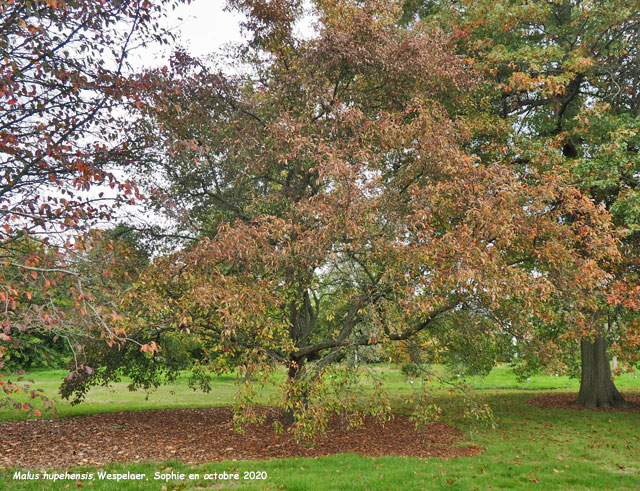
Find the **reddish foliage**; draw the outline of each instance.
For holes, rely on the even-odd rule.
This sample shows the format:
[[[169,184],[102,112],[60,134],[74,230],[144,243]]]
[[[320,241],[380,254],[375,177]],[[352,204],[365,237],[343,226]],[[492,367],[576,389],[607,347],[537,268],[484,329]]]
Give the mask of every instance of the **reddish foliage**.
[[[397,27],[397,4],[386,2],[316,1],[318,16],[317,38],[297,39],[289,19],[298,16],[298,2],[233,1],[247,16],[257,44],[233,60],[250,68],[246,76],[234,77],[213,71],[206,63],[177,52],[170,66],[141,78],[153,89],[141,95],[148,120],[142,135],[157,145],[147,159],[160,177],[149,183],[159,206],[170,216],[180,218],[180,231],[199,239],[172,256],[156,261],[124,299],[130,307],[127,325],[146,331],[148,340],[170,330],[185,329],[206,340],[211,365],[221,372],[237,366],[246,379],[279,367],[287,369],[290,384],[282,401],[291,411],[309,407],[307,397],[317,409],[327,406],[313,394],[328,366],[362,347],[383,346],[441,333],[442,326],[477,338],[498,332],[523,341],[522,345],[540,358],[551,359],[554,352],[532,338],[541,319],[578,325],[580,330],[591,331],[595,296],[610,279],[604,268],[619,257],[609,215],[568,183],[566,173],[529,169],[524,180],[514,167],[496,161],[482,165],[467,150],[472,143],[467,120],[460,115],[468,90],[478,84],[461,57],[451,54],[449,37],[420,25],[404,30]]]
[[[132,104],[130,86],[126,80],[127,56],[135,45],[153,40],[166,43],[170,35],[157,24],[166,7],[183,0],[164,0],[156,2],[108,2],[97,0],[71,2],[66,0],[18,2],[10,0],[0,2],[0,196],[0,369],[6,353],[19,347],[16,334],[36,328],[54,330],[75,346],[76,340],[68,332],[85,326],[82,318],[93,316],[92,322],[105,326],[88,292],[84,291],[77,265],[69,256],[87,250],[86,230],[100,220],[110,220],[115,205],[134,202],[138,197],[135,183],[118,178],[113,169],[131,163],[130,141],[118,112]],[[13,402],[10,397],[0,398],[0,406]],[[104,186],[104,192],[89,193],[96,186]]]

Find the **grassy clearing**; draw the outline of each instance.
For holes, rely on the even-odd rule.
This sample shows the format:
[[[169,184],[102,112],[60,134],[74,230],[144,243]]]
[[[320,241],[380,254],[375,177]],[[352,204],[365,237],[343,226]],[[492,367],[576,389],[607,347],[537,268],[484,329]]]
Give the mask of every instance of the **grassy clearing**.
[[[224,375],[215,378],[212,391],[208,393],[193,390],[188,387],[188,374],[181,375],[173,384],[162,386],[152,391],[129,392],[127,380],[105,387],[93,387],[82,404],[72,406],[69,401],[60,399],[58,389],[67,372],[63,370],[37,370],[23,376],[24,380],[31,379],[35,382],[34,386],[43,390],[45,395],[56,400],[56,417],[77,416],[102,412],[123,411],[132,411],[148,409],[191,408],[230,405],[236,392],[235,377],[231,375]],[[32,416],[17,412],[11,408],[1,408],[0,413],[0,422],[21,419]],[[268,388],[257,402],[266,404],[275,393],[274,388]],[[17,377],[6,374],[7,379],[17,379]]]
[[[498,422],[497,429],[481,428],[473,434],[473,443],[486,450],[476,457],[447,460],[388,457],[373,459],[350,454],[312,459],[283,459],[267,461],[232,461],[191,466],[176,462],[111,465],[98,469],[110,473],[144,473],[148,480],[122,481],[98,480],[96,467],[77,468],[74,472],[93,472],[95,479],[82,481],[83,486],[93,489],[194,489],[234,489],[343,490],[495,489],[640,489],[640,445],[639,414],[538,409],[525,403],[527,398],[551,389],[577,390],[577,382],[564,377],[538,376],[519,384],[505,366],[493,371],[487,378],[469,380],[492,406]],[[58,405],[59,417],[105,411],[177,407],[198,407],[230,404],[234,395],[233,377],[222,377],[216,380],[209,395],[188,390],[185,376],[175,384],[150,394],[127,392],[125,382],[110,388],[95,388],[88,394],[87,403],[74,407],[62,402]],[[75,486],[75,481],[13,481],[14,469],[0,470],[0,484],[17,489],[64,489]],[[462,400],[441,390],[434,396],[443,408],[445,421],[466,431],[469,427],[462,417]],[[386,385],[396,397],[396,409],[403,410],[405,397],[412,387],[400,372],[383,367],[376,367],[384,372]],[[53,396],[62,372],[45,371],[29,374]],[[615,381],[619,388],[640,390],[640,379],[633,374],[626,374]],[[239,480],[206,479],[205,474],[239,472]],[[185,479],[155,480],[154,474],[185,473]],[[244,472],[266,472],[267,478],[258,480],[245,479]],[[16,412],[3,410],[0,415],[3,420],[18,419]],[[265,402],[276,392],[267,388],[264,398]],[[189,474],[199,474],[199,479],[189,479]]]
[[[102,412],[178,408],[193,408],[231,405],[236,392],[235,376],[231,374],[214,377],[212,384],[212,391],[208,393],[193,390],[188,387],[188,373],[180,375],[174,384],[162,386],[155,390],[131,392],[127,388],[128,383],[127,379],[107,387],[92,387],[82,404],[72,406],[68,401],[59,399],[58,391],[60,384],[67,372],[63,370],[35,370],[23,376],[24,379],[33,379],[36,387],[42,389],[47,396],[56,400],[57,417],[77,416]],[[534,390],[578,390],[579,381],[565,376],[536,375],[525,381],[518,382],[508,366],[498,366],[486,377],[471,377],[465,380],[480,394],[488,394],[495,390],[520,392]],[[370,369],[383,377],[385,387],[391,395],[400,401],[412,392],[419,382],[411,384],[409,379],[399,370],[387,365],[375,365]],[[616,378],[616,386],[622,390],[640,390],[640,374],[626,373]],[[278,396],[277,386],[266,386],[260,393],[257,403],[264,405],[273,404]],[[17,412],[11,408],[0,408],[0,422],[23,419],[33,416]],[[1,372],[8,379],[15,379],[19,378],[6,372]],[[439,388],[444,388],[435,381],[434,388],[437,394]],[[362,385],[366,388],[369,383],[365,378]]]

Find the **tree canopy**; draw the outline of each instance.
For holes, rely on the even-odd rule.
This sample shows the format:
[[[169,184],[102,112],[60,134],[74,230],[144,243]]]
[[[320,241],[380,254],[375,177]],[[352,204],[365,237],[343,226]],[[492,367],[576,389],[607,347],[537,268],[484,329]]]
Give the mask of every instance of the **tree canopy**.
[[[298,2],[230,2],[247,15],[248,44],[233,57],[241,73],[235,77],[178,51],[170,66],[145,74],[140,134],[154,143],[145,157],[148,167],[139,181],[194,239],[168,258],[157,258],[122,299],[122,329],[144,339],[149,367],[163,362],[162,338],[169,332],[187,334],[201,341],[209,369],[239,371],[245,383],[237,414],[251,416],[253,381],[284,367],[289,375],[282,392],[286,419],[304,430],[310,418],[320,422],[327,412],[327,374],[333,363],[359,347],[397,343],[443,327],[488,337],[498,332],[524,340],[532,350],[552,356],[533,334],[538,321],[561,322],[567,316],[587,327],[598,296],[611,280],[606,269],[620,257],[607,210],[584,196],[562,169],[512,166],[499,159],[483,163],[474,153],[476,120],[466,114],[472,92],[483,83],[466,58],[453,53],[455,38],[422,22],[400,27],[401,6],[382,1],[314,1],[315,35],[302,37],[295,28],[304,11]],[[68,383],[64,392],[82,395],[87,385],[105,379],[119,364],[100,367],[96,357],[95,373],[77,384]]]
[[[167,42],[169,34],[157,23],[167,7],[178,3],[173,1],[149,2],[140,0],[112,2],[98,1],[35,0],[26,2],[7,0],[0,7],[0,369],[3,354],[19,345],[19,339],[34,328],[69,338],[73,332],[80,336],[86,334],[86,325],[97,322],[106,327],[99,305],[93,305],[90,291],[81,282],[81,271],[72,255],[90,248],[89,231],[97,222],[111,219],[116,207],[125,202],[132,203],[139,197],[134,182],[117,176],[116,169],[131,162],[128,137],[122,124],[125,108],[133,103],[131,85],[126,79],[128,54],[139,43],[155,41]],[[6,394],[16,388],[4,386]],[[77,345],[72,337],[68,345]],[[23,409],[34,408],[28,402]]]
[[[598,310],[599,323],[581,327],[571,321],[566,329],[551,330],[556,343],[567,341],[574,347],[576,339],[588,340],[605,336],[613,345],[614,353],[631,365],[637,364],[638,330],[638,283],[637,270],[638,182],[639,74],[637,66],[638,48],[638,1],[587,2],[568,0],[550,2],[541,0],[530,2],[405,2],[405,21],[409,21],[415,13],[454,34],[458,40],[457,47],[483,75],[484,85],[478,93],[481,101],[477,128],[478,152],[519,168],[566,169],[574,185],[610,212],[621,241],[619,245],[623,260],[608,271],[615,277]],[[608,390],[596,396],[598,391],[582,386],[580,403],[594,405],[612,405],[615,389],[609,381],[611,374],[604,370],[600,377],[600,386],[610,385]],[[590,370],[583,362],[583,375]]]

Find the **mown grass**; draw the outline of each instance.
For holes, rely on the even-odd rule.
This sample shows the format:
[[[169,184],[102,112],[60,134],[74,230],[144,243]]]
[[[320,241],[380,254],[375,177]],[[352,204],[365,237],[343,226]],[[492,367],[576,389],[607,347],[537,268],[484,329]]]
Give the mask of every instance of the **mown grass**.
[[[33,386],[43,390],[44,394],[56,400],[56,417],[77,416],[102,412],[176,408],[192,408],[231,405],[237,390],[235,375],[231,374],[217,376],[213,379],[211,392],[194,391],[188,387],[189,374],[185,373],[179,376],[175,383],[162,386],[155,390],[131,392],[127,389],[128,383],[127,379],[107,387],[98,386],[91,389],[82,403],[74,406],[68,401],[60,399],[58,392],[61,382],[67,372],[63,370],[34,370],[22,376],[23,380],[31,379],[35,382]],[[495,367],[487,377],[470,377],[465,380],[480,394],[497,390],[513,390],[517,391],[562,389],[578,391],[579,381],[565,376],[556,376],[541,374],[533,376],[527,380],[519,382],[507,365]],[[385,389],[392,395],[400,399],[410,394],[419,383],[409,378],[393,366],[382,364],[368,368],[383,377]],[[640,375],[635,373],[626,373],[616,378],[616,386],[622,390],[635,389],[640,390]],[[279,394],[274,384],[261,389],[256,401],[259,405],[272,403]],[[34,416],[6,407],[0,409],[0,422],[28,418]],[[5,380],[16,380],[20,377],[4,371]],[[432,384],[436,392],[444,386],[436,381]],[[361,385],[366,389],[369,382],[365,377]],[[444,370],[435,368],[439,374],[444,375]],[[458,380],[454,373],[453,379]],[[281,382],[279,378],[274,383]]]
[[[110,473],[145,473],[147,480],[113,482],[105,480],[82,481],[82,486],[94,489],[193,489],[379,490],[470,489],[640,489],[640,414],[628,412],[601,412],[542,409],[526,404],[526,398],[554,389],[577,390],[577,381],[562,377],[539,375],[519,384],[506,367],[499,367],[484,379],[475,378],[468,380],[492,407],[497,420],[497,428],[479,427],[473,434],[473,443],[484,450],[476,457],[445,460],[392,457],[369,458],[351,454],[311,459],[281,459],[266,461],[231,461],[192,466],[174,462],[109,465],[99,468]],[[87,395],[87,402],[75,407],[61,401],[58,406],[58,416],[73,416],[92,412],[171,407],[196,407],[231,404],[235,390],[233,376],[216,379],[210,395],[189,391],[185,376],[175,384],[150,394],[128,392],[124,382],[111,388],[95,388]],[[463,418],[463,402],[460,396],[448,394],[446,390],[435,390],[434,397],[443,408],[443,420],[468,432],[468,421]],[[31,490],[76,488],[76,481],[13,481],[14,469],[0,470],[0,486]],[[411,385],[404,375],[387,367],[375,367],[385,373],[385,384],[395,396],[396,409],[405,410],[405,396],[411,392]],[[42,387],[53,395],[62,372],[45,371],[29,374]],[[615,381],[624,390],[640,390],[640,378],[626,373]],[[205,479],[205,474],[239,472],[239,481]],[[186,478],[166,481],[153,479],[155,473],[186,473]],[[267,480],[244,480],[244,472],[267,472]],[[14,411],[2,410],[0,417],[5,421],[19,417]],[[85,467],[72,470],[97,473],[96,467]],[[271,389],[265,389],[264,401],[276,392]],[[188,474],[199,474],[201,479],[189,479]]]
[[[127,387],[129,383],[127,379],[107,387],[99,386],[91,388],[82,404],[74,405],[59,397],[59,387],[67,372],[63,370],[36,370],[22,376],[23,383],[30,379],[34,381],[33,387],[43,390],[43,394],[55,400],[56,417],[78,416],[102,412],[125,411],[132,411],[148,409],[191,408],[230,405],[237,391],[235,375],[224,375],[215,377],[212,391],[208,393],[193,390],[188,387],[188,374],[180,375],[174,384],[160,386],[155,390],[130,392]],[[0,408],[0,422],[34,417],[23,412],[16,412],[12,407]],[[267,403],[275,393],[274,388],[268,387],[257,400],[258,403]],[[18,380],[17,376],[5,373],[5,380]]]

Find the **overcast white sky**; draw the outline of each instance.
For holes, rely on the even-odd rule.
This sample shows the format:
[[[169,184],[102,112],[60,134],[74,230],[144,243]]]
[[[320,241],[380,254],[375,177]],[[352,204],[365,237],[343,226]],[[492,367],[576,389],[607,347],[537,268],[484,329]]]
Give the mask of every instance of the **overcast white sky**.
[[[243,18],[239,13],[224,11],[225,0],[192,0],[190,4],[183,4],[173,12],[169,13],[165,25],[179,35],[178,43],[187,49],[189,53],[198,57],[202,57],[220,51],[227,43],[237,43],[243,40],[241,33],[240,23]],[[176,46],[172,45],[163,47],[154,46],[146,48],[140,48],[133,52],[129,60],[132,65],[137,68],[143,67],[148,68],[160,66],[167,63],[169,56]]]
[[[179,30],[181,34],[182,41],[192,54],[199,56],[203,56],[218,50],[226,43],[242,41],[240,25],[242,18],[239,14],[224,11],[225,0],[192,0],[191,4],[181,6],[176,12],[176,22],[178,17],[182,17],[183,21],[179,23]]]
[[[168,16],[166,26],[179,34],[179,44],[185,47],[190,54],[200,57],[219,52],[225,45],[230,43],[235,44],[243,40],[240,24],[245,17],[237,12],[229,12],[224,10],[226,0],[191,0],[190,4],[183,4]],[[145,67],[154,67],[165,64],[175,46],[169,46],[159,50],[158,48],[142,50],[135,54],[132,61],[134,65],[141,65]],[[310,2],[304,2],[307,13],[296,26],[297,33],[304,37],[312,35],[314,18],[310,13]]]

